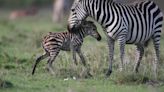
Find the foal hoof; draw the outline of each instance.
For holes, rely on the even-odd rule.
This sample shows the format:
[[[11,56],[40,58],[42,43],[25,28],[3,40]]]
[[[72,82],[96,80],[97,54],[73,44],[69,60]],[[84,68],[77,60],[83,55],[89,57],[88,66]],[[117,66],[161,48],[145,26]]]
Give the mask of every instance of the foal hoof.
[[[76,62],[73,63],[77,66],[79,64]]]
[[[138,73],[139,72],[138,69],[134,69],[133,71],[134,73]]]
[[[94,76],[89,72],[87,74],[89,78]]]

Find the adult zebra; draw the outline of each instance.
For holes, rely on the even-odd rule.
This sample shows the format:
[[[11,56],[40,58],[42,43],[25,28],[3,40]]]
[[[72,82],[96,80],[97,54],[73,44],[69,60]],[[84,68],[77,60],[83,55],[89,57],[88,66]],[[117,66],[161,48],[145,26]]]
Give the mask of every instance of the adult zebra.
[[[118,3],[117,3],[112,0],[75,0],[75,1],[71,9],[70,14],[68,21],[68,29],[70,32],[74,32],[76,28],[78,28],[82,21],[83,20],[87,18],[89,16],[93,18],[99,23],[101,24],[104,29],[104,31],[106,34],[108,39],[109,53],[109,64],[110,62],[109,68],[106,75],[109,76],[112,72],[112,66],[114,50],[114,46],[115,40],[118,40],[120,48],[120,56],[121,60],[120,69],[121,71],[123,67],[124,53],[125,44],[135,44],[137,49],[137,59],[136,64],[134,68],[135,71],[138,72],[138,68],[140,64],[140,62],[144,53],[144,47],[147,43],[148,41],[152,39],[154,44],[155,52],[155,58],[153,66],[155,78],[157,75],[157,64],[159,60],[159,52],[161,31],[162,29],[163,15],[158,6],[152,1],[144,1],[139,3],[135,5],[125,5]]]

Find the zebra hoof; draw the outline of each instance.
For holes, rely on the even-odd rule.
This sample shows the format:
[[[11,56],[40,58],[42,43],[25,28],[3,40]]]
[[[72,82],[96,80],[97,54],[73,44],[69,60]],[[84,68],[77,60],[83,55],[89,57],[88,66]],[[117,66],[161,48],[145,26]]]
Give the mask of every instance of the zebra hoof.
[[[140,72],[137,70],[139,69],[134,68],[133,72],[136,73]]]
[[[107,78],[108,77],[111,75],[112,71],[110,70],[108,70],[106,74]]]
[[[36,72],[32,71],[32,75],[34,75],[34,73]]]

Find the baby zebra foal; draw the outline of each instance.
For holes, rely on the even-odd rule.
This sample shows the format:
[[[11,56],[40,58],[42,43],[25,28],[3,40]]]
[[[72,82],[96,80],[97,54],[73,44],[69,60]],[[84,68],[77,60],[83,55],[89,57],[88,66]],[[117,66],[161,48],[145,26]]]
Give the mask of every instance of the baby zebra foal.
[[[85,66],[86,65],[84,57],[81,51],[81,47],[83,42],[83,38],[89,35],[95,38],[99,41],[101,40],[101,37],[97,31],[97,28],[93,22],[89,21],[84,21],[81,25],[81,26],[78,30],[80,31],[76,31],[77,33],[72,34],[68,32],[64,32],[56,33],[49,32],[48,35],[47,35],[43,38],[42,45],[45,51],[45,53],[39,57],[37,59],[33,67],[32,74],[33,75],[35,71],[35,69],[37,65],[41,60],[46,58],[49,57],[48,61],[48,65],[47,67],[49,71],[53,74],[54,74],[54,73],[53,69],[52,64],[58,54],[59,54],[60,50],[67,51],[72,51],[73,53],[73,60],[76,65],[77,65],[76,57],[76,53],[78,54],[81,60],[83,65]]]

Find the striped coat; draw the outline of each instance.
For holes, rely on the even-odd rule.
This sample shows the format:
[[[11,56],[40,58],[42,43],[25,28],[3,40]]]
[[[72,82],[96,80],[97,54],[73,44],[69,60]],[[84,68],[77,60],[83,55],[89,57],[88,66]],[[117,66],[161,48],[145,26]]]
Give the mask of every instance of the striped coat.
[[[101,24],[108,39],[109,53],[109,68],[107,73],[108,77],[111,73],[112,71],[112,66],[114,50],[114,44],[116,40],[118,40],[120,47],[120,58],[121,60],[120,69],[122,72],[123,66],[125,52],[124,49],[125,48],[125,44],[135,44],[137,49],[137,59],[136,64],[134,69],[137,73],[144,51],[144,46],[147,45],[148,41],[152,39],[154,44],[155,52],[154,71],[155,76],[156,76],[157,70],[157,63],[159,60],[159,55],[160,39],[162,27],[163,19],[163,15],[158,6],[152,1],[145,1],[138,3],[135,5],[126,5],[119,3],[117,3],[112,0],[75,0],[75,1],[71,9],[70,14],[68,21],[68,31],[73,32],[77,31],[76,28],[78,28],[82,21],[86,19],[89,16],[96,20],[97,22]]]
[[[72,34],[68,32],[60,32],[58,33],[54,32],[50,32],[44,37],[42,42],[42,46],[45,51],[45,53],[39,57],[37,59],[33,67],[32,75],[33,73],[34,75],[35,69],[36,67],[39,62],[44,59],[48,57],[49,57],[48,63],[48,67],[47,67],[49,71],[53,74],[54,74],[53,68],[52,65],[53,62],[57,56],[59,54],[60,50],[67,51],[72,51],[73,56],[73,60],[76,65],[77,65],[76,54],[77,53],[81,59],[82,62],[85,67],[86,63],[83,53],[81,52],[81,48],[84,38],[89,35],[93,37],[99,41],[100,39],[101,41],[101,37],[97,31],[97,28],[93,22],[89,21],[84,21],[81,26],[76,33]]]

